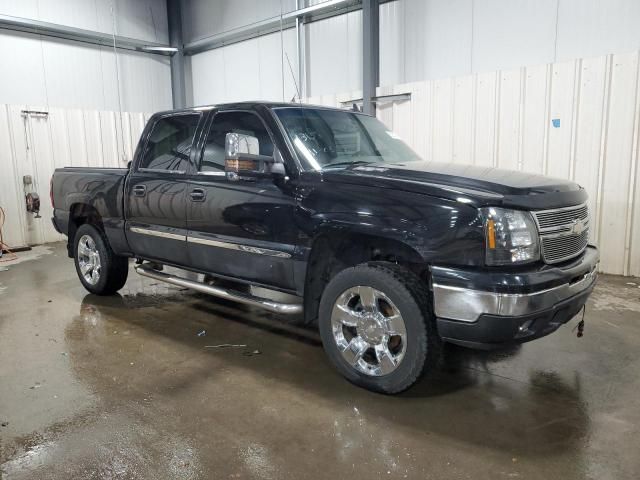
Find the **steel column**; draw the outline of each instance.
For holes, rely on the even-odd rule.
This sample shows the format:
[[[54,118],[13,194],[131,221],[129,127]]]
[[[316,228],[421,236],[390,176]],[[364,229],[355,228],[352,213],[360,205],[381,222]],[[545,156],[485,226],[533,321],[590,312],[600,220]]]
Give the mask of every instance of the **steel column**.
[[[373,101],[376,96],[376,90],[379,83],[379,0],[363,0],[362,9],[363,7],[363,111],[368,114],[375,115],[375,102]]]
[[[170,45],[178,50],[171,58],[170,66],[171,70],[171,78],[173,105],[174,109],[186,107],[185,64],[183,46],[182,23],[181,5],[179,0],[167,0],[167,7],[168,29]]]

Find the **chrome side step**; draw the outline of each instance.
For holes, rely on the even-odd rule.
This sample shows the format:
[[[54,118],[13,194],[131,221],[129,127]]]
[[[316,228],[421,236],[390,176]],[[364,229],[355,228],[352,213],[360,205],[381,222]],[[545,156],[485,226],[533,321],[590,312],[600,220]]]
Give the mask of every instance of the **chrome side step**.
[[[282,303],[240,292],[234,291],[216,286],[209,285],[199,282],[182,278],[175,275],[164,273],[149,267],[148,265],[143,264],[134,266],[135,271],[141,275],[171,284],[195,290],[203,293],[237,302],[262,308],[275,313],[286,314],[297,314],[303,312],[303,305],[300,303]]]

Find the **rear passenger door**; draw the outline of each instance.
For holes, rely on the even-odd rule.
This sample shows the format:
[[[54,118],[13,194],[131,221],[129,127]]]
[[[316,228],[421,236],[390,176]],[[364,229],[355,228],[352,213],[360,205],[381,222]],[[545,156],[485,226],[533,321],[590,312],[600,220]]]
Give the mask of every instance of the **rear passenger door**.
[[[138,150],[135,164],[129,175],[125,191],[126,234],[130,247],[137,256],[185,266],[187,260],[186,231],[186,205],[185,198],[188,185],[187,175],[193,171],[193,145],[198,127],[202,120],[202,114],[198,112],[181,112],[157,116],[146,130]]]
[[[295,200],[291,186],[282,176],[278,176],[250,179],[230,180],[225,173],[225,138],[227,133],[240,133],[257,138],[259,154],[280,158],[275,151],[271,133],[258,115],[252,111],[235,110],[217,112],[203,136],[203,146],[199,156],[198,171],[192,178],[187,197],[188,209],[188,248],[192,268],[254,283],[277,287],[283,289],[293,289],[293,258],[298,231],[294,222]]]

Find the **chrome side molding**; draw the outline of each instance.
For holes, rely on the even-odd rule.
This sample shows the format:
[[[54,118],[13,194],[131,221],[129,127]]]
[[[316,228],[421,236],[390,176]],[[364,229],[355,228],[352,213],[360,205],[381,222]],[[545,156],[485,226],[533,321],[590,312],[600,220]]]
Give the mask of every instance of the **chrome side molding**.
[[[182,241],[186,241],[186,235],[176,234],[170,233],[157,230],[148,229],[139,227],[130,227],[130,232],[146,235]]]
[[[244,252],[257,254],[282,258],[291,258],[290,254],[283,251],[264,248],[216,240],[190,236],[186,239],[189,243],[193,243],[222,248],[234,250],[244,251]]]
[[[257,307],[276,313],[283,314],[298,314],[303,311],[303,307],[302,303],[282,303],[236,291],[191,280],[186,279],[175,275],[164,273],[154,269],[147,265],[144,264],[133,267],[138,274],[174,285],[192,289],[206,294]]]
[[[241,244],[185,235],[177,234],[139,227],[130,227],[129,231],[140,234],[175,240],[184,241],[191,243],[246,252],[256,254],[281,258],[291,258],[291,254],[284,251]]]

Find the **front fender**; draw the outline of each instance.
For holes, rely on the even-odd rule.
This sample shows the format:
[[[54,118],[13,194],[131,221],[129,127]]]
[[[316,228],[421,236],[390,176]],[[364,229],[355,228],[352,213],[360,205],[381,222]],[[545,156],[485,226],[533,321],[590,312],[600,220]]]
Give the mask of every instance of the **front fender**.
[[[318,214],[314,216],[316,227],[313,233],[314,239],[322,235],[348,234],[365,235],[400,243],[416,252],[424,263],[433,264],[469,266],[483,265],[484,261],[483,247],[484,237],[481,219],[477,218],[477,210],[467,207],[463,209],[441,208],[432,208],[428,217],[419,220],[415,220],[399,217],[368,215],[359,213],[340,213]]]
[[[484,266],[484,236],[483,223],[478,209],[457,201],[401,190],[377,188],[342,183],[318,182],[301,197],[299,205],[300,224],[307,240],[303,246],[309,249],[318,235],[334,232],[349,232],[375,236],[403,243],[416,251],[425,262],[432,264],[468,266]]]

